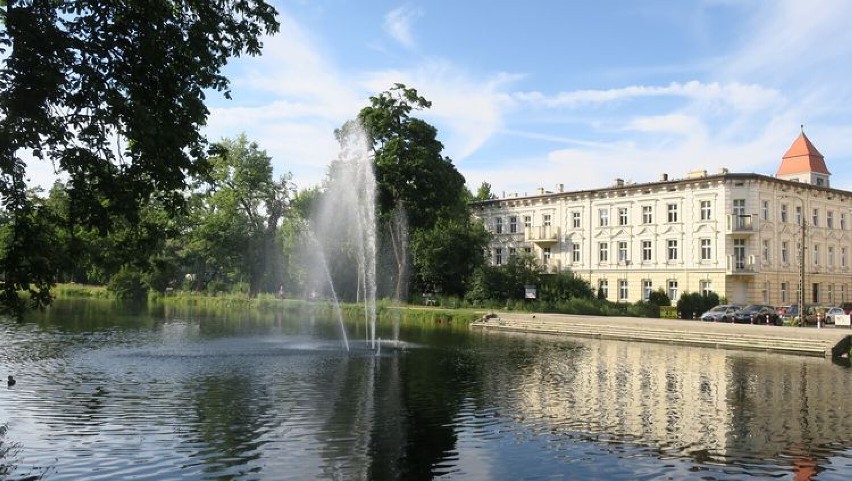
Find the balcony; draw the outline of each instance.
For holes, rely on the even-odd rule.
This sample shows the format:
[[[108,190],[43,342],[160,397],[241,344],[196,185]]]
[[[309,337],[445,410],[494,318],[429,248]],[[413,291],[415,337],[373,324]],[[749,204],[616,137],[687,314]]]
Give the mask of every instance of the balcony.
[[[756,257],[752,255],[751,256],[743,257],[731,255],[727,257],[726,275],[744,275],[748,276],[758,274],[759,272],[759,266]]]
[[[743,234],[748,235],[756,233],[757,229],[756,215],[746,215],[748,214],[739,215],[729,214],[727,217],[726,234]]]
[[[548,246],[558,242],[559,234],[559,228],[554,226],[537,226],[535,227],[526,227],[524,233],[526,242],[532,242],[540,246]]]
[[[561,270],[561,261],[552,259],[548,263],[540,266],[540,272],[543,274],[558,274]]]

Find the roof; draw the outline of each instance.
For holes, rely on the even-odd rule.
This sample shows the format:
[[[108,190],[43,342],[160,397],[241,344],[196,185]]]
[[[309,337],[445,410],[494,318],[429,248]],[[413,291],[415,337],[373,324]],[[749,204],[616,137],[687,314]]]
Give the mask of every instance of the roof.
[[[775,176],[811,172],[830,175],[825,163],[824,156],[820,153],[802,131],[782,158],[781,164]]]

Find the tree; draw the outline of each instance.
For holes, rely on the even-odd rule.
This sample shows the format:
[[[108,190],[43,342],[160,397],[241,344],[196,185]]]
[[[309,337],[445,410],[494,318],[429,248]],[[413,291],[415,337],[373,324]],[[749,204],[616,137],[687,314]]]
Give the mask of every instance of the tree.
[[[210,181],[203,186],[195,205],[195,229],[192,234],[196,272],[205,274],[208,280],[214,277],[244,278],[248,281],[250,297],[262,292],[276,292],[283,279],[283,262],[277,238],[279,227],[288,209],[292,191],[289,173],[274,181],[271,159],[255,142],[249,142],[244,134],[234,140],[225,139],[214,145],[211,151],[215,153],[209,160],[211,166]]]
[[[411,244],[413,253],[413,261],[418,286],[429,292],[440,292],[447,295],[464,296],[468,282],[475,270],[485,264],[485,259],[482,254],[490,239],[490,235],[482,224],[468,219],[439,219],[432,229],[422,229],[414,233]]]
[[[275,9],[263,0],[225,0],[211,3],[186,0],[151,0],[131,2],[68,0],[8,0],[0,3],[0,57],[5,58],[0,73],[0,199],[13,227],[1,262],[6,270],[1,285],[6,306],[15,303],[17,289],[35,287],[39,303],[49,299],[50,276],[33,266],[40,254],[34,250],[38,244],[27,239],[39,222],[39,211],[26,196],[27,159],[52,162],[56,170],[67,174],[75,217],[107,231],[116,213],[135,223],[139,207],[154,197],[171,211],[181,204],[188,177],[206,173],[205,140],[199,131],[209,114],[203,100],[211,89],[229,96],[228,79],[220,72],[231,56],[261,53],[260,35],[278,32]]]
[[[404,235],[406,231],[416,238],[418,232],[431,230],[440,219],[451,219],[455,222],[465,222],[470,215],[466,201],[469,195],[464,178],[457,170],[450,159],[442,155],[443,145],[437,139],[437,129],[424,121],[411,116],[412,111],[429,108],[432,104],[413,89],[398,83],[389,90],[370,98],[371,105],[362,109],[357,119],[367,132],[374,152],[378,197],[378,217],[384,231],[388,233],[398,273],[407,273],[409,260],[406,252]],[[404,297],[405,275],[397,275],[395,291],[397,299]],[[352,127],[348,123],[336,132],[338,139]],[[413,278],[424,280],[428,277],[434,280],[431,274],[421,278],[416,272]],[[407,230],[400,227],[407,224]]]
[[[483,181],[476,193],[472,198],[473,201],[484,201],[496,199],[497,196],[491,192],[491,184],[487,182]]]

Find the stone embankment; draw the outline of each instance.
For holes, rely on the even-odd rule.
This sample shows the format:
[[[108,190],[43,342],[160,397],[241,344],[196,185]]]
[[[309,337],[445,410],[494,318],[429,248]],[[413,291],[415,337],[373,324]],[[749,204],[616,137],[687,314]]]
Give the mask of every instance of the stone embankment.
[[[821,328],[721,323],[683,320],[542,314],[498,312],[490,314],[471,324],[471,328],[498,331],[524,332],[621,340],[654,342],[729,349],[752,350],[811,356],[831,356],[831,349],[845,337],[852,333],[849,328],[829,326]]]

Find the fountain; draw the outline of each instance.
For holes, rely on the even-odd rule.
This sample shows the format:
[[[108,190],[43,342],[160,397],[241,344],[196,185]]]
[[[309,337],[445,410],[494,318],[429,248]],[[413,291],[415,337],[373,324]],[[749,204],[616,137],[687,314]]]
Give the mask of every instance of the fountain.
[[[313,273],[326,276],[340,320],[344,341],[347,338],[338,306],[338,293],[342,288],[335,288],[335,282],[350,284],[354,276],[355,288],[350,285],[342,286],[344,291],[350,294],[354,291],[356,299],[364,303],[365,327],[365,339],[371,349],[376,349],[376,258],[377,254],[376,201],[376,180],[374,175],[372,150],[367,135],[360,126],[350,121],[341,131],[339,137],[341,147],[339,159],[333,162],[325,192],[315,210],[310,227],[313,244],[317,250],[315,257],[320,266],[314,266]],[[352,266],[355,270],[353,277]]]

